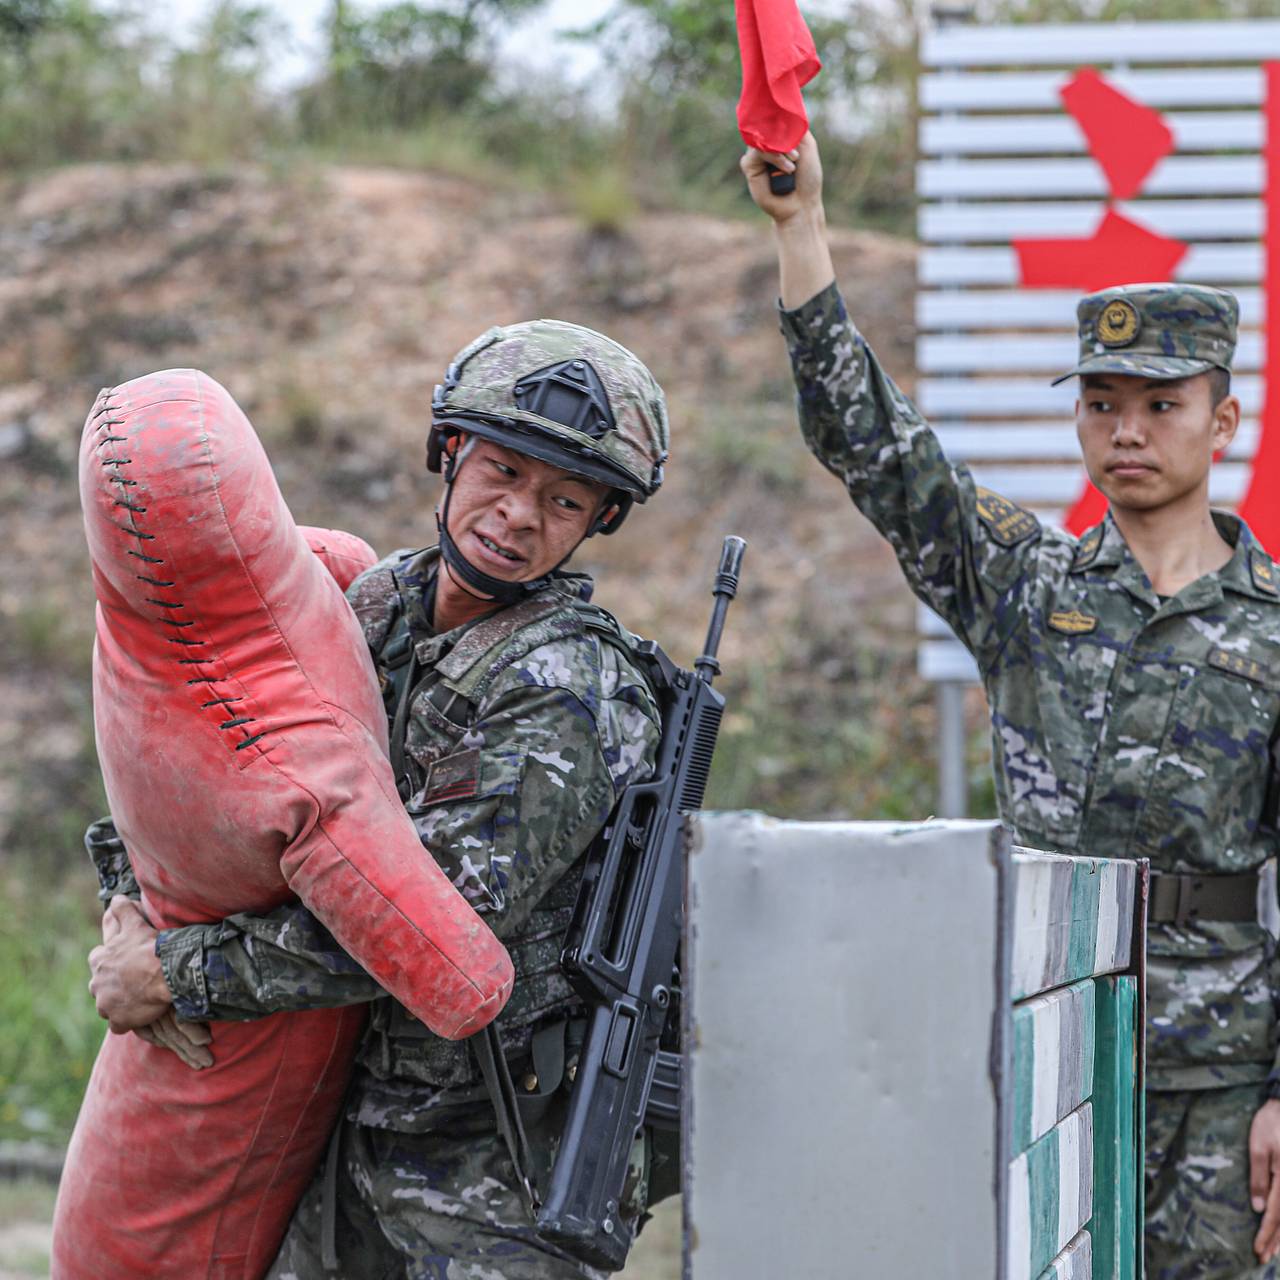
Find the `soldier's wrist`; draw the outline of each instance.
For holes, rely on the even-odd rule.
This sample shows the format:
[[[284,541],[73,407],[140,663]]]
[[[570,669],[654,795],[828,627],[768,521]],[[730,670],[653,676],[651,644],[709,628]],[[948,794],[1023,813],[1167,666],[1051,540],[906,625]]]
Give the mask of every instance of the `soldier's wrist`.
[[[204,926],[190,926],[185,928],[160,931],[155,940],[155,950],[166,987],[179,1016],[190,1021],[204,1021],[211,1017],[205,970]]]

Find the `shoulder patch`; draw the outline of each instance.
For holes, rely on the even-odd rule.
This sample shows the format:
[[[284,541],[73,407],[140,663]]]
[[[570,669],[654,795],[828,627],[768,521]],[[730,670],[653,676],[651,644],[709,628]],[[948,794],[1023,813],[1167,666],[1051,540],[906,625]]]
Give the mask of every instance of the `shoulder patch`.
[[[1017,544],[1040,531],[1040,524],[1033,514],[995,492],[980,486],[975,486],[978,517],[987,527],[996,542],[1006,547]]]
[[[1277,580],[1276,568],[1272,560],[1265,552],[1255,549],[1251,554],[1250,567],[1253,584],[1260,591],[1272,596],[1280,596],[1280,584]]]
[[[1072,564],[1072,571],[1087,567],[1096,557],[1102,544],[1104,531],[1103,525],[1099,524],[1090,529],[1080,538]]]
[[[1267,683],[1269,671],[1265,664],[1255,659],[1221,649],[1213,649],[1208,656],[1209,665],[1257,683]]]
[[[1097,617],[1084,614],[1074,609],[1066,612],[1061,611],[1052,613],[1048,619],[1050,628],[1061,633],[1071,635],[1078,635],[1090,633],[1097,628],[1098,621]]]
[[[480,779],[480,752],[477,747],[436,760],[429,770],[423,789],[423,803],[427,805],[474,798],[479,793]]]

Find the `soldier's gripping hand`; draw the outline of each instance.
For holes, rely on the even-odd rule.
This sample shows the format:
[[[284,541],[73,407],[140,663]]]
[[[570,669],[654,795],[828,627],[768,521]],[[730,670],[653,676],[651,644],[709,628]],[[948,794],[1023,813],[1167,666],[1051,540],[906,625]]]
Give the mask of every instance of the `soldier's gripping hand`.
[[[764,152],[749,147],[739,162],[751,195],[756,204],[779,225],[822,210],[822,166],[817,144],[812,134],[807,131],[798,148],[785,153]],[[784,196],[774,195],[770,189],[769,174],[774,170],[795,174],[796,191]]]
[[[1280,1101],[1270,1099],[1260,1107],[1252,1121],[1249,1138],[1250,1193],[1253,1210],[1263,1214],[1254,1242],[1254,1250],[1260,1262],[1265,1264],[1280,1252]]]
[[[148,1043],[175,1053],[189,1067],[198,1070],[213,1065],[213,1055],[207,1047],[212,1038],[209,1028],[203,1023],[186,1021],[179,1018],[174,1010],[170,1010],[150,1026],[135,1029],[135,1034]]]
[[[170,1010],[172,1001],[155,948],[157,934],[140,907],[126,896],[112,897],[102,922],[103,944],[90,951],[89,964],[92,974],[89,984],[99,1015],[108,1021],[112,1032],[119,1033],[150,1026]]]
[[[806,133],[797,150],[784,154],[763,152],[748,148],[740,163],[754,201],[773,221],[780,271],[780,294],[784,309],[799,308],[834,281],[834,270],[826,237],[825,216],[822,201],[822,170],[817,145],[811,133]],[[795,173],[796,191],[784,196],[773,196],[769,186],[769,171],[774,168]]]

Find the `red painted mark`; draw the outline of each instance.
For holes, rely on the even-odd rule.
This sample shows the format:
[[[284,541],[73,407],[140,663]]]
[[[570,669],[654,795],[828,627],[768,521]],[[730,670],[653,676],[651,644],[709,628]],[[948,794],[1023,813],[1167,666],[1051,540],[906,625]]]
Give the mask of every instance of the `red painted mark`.
[[[1022,285],[1033,288],[1073,288],[1087,293],[1112,286],[1171,278],[1189,246],[1159,235],[1108,208],[1093,235],[1079,238],[1014,240]],[[1065,106],[1083,131],[1090,152],[1102,168],[1108,184],[1108,201],[1135,196],[1160,161],[1173,149],[1174,137],[1158,112],[1133,100],[1091,68],[1078,72],[1059,92]],[[1063,523],[1069,531],[1078,535],[1098,522],[1108,509],[1105,498],[1086,480],[1084,491],[1068,512]]]
[[[1079,71],[1059,92],[1065,106],[1084,132],[1090,152],[1103,169],[1113,199],[1128,199],[1138,194],[1155,166],[1174,149],[1173,134],[1158,112],[1133,100],[1092,69]]]
[[[1266,183],[1264,296],[1265,300],[1265,343],[1264,392],[1260,439],[1252,465],[1249,486],[1238,511],[1272,556],[1280,555],[1280,63],[1268,63],[1265,67],[1267,94],[1265,108],[1266,133],[1265,142]]]
[[[1072,288],[1086,292],[1117,285],[1169,279],[1189,248],[1186,243],[1164,237],[1108,208],[1098,228],[1089,237],[1054,239],[1019,239],[1011,242],[1018,256],[1021,285],[1033,288]]]

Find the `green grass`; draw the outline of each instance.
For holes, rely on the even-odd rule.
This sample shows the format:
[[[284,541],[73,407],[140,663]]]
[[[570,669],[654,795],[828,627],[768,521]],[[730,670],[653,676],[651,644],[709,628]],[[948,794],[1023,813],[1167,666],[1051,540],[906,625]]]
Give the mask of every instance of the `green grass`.
[[[855,654],[845,668],[823,679],[780,662],[758,665],[746,673],[727,673],[723,685],[728,703],[705,801],[709,809],[760,809],[776,816],[800,819],[923,820],[937,808],[936,733],[932,689],[914,673],[914,662],[873,650]],[[975,727],[968,744],[969,814],[975,817],[995,817],[995,802],[984,727]]]
[[[87,952],[100,940],[98,907],[91,870],[51,883],[39,864],[11,858],[0,865],[0,969],[7,976],[0,993],[0,1139],[34,1139],[57,1144],[68,1139],[91,1067],[105,1029],[87,990]]]

